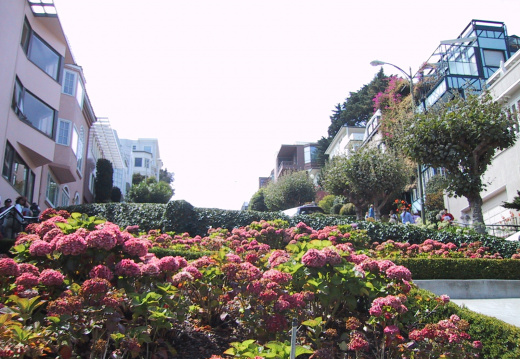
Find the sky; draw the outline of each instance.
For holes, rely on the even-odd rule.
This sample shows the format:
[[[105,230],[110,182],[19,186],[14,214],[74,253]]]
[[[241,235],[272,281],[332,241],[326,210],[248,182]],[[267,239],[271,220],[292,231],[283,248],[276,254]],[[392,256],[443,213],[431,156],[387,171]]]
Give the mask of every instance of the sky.
[[[456,38],[472,19],[505,22],[509,35],[520,35],[520,0],[445,0],[427,1],[416,0],[372,1],[334,0],[182,0],[53,0],[77,64],[83,67],[87,82],[85,86],[97,117],[107,117],[121,139],[157,138],[164,167],[175,174],[173,201],[184,199],[196,207],[239,209],[258,189],[258,178],[269,176],[281,145],[316,141],[327,134],[331,114],[337,103],[343,103],[349,95],[371,81],[380,68],[369,65],[375,59],[394,64],[413,73],[430,57],[441,41]],[[383,67],[386,74],[399,74],[398,70],[388,65]]]

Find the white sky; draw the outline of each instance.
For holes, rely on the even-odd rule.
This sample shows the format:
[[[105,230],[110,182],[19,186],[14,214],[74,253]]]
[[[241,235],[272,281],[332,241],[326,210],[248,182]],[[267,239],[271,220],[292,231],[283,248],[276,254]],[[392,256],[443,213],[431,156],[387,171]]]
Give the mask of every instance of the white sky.
[[[175,174],[175,199],[183,199],[198,207],[237,209],[258,190],[258,177],[269,175],[281,144],[315,141],[326,135],[334,107],[373,78],[379,68],[370,66],[370,61],[378,59],[415,72],[443,40],[456,38],[472,19],[504,21],[510,34],[520,35],[520,0],[438,0],[434,1],[408,0],[335,1],[331,0],[219,0],[55,0],[57,10],[77,63],[83,67],[87,81],[86,87],[97,117],[108,117],[120,138],[158,138],[162,159],[167,169]],[[385,74],[399,74],[393,67],[384,66]]]

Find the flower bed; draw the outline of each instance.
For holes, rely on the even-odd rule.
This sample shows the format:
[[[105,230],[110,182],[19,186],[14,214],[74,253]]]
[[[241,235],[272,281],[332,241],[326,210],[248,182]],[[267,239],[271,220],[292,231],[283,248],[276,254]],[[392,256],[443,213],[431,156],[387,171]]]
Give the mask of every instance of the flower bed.
[[[388,259],[371,258],[367,233],[351,225],[314,230],[303,223],[289,229],[285,221],[259,222],[231,230],[212,229],[207,236],[172,235],[154,231],[142,234],[134,225],[122,230],[115,224],[84,215],[48,210],[42,213],[46,221],[28,227],[28,233],[18,237],[13,250],[14,258],[0,258],[0,325],[0,357],[27,358],[45,357],[148,358],[229,358],[234,357],[289,358],[289,330],[292,322],[299,326],[296,353],[299,358],[410,357],[446,356],[456,358],[473,358],[486,351],[486,338],[469,336],[470,323],[455,315],[431,319],[446,306],[450,298],[431,295],[409,295],[414,286],[410,271]],[[160,258],[148,251],[152,248],[172,250],[209,251],[213,254],[194,259],[167,255]],[[186,332],[210,345],[195,344],[196,353],[186,351]]]

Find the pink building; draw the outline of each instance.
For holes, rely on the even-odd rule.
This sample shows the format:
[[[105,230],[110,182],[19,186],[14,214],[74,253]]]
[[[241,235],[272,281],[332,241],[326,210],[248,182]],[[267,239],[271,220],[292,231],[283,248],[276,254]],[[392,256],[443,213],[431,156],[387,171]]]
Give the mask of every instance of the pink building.
[[[81,67],[76,64],[52,2],[46,1],[39,4],[39,0],[10,0],[0,2],[0,100],[0,155],[2,159],[2,175],[0,179],[0,195],[3,201],[7,198],[14,199],[23,194],[31,202],[37,202],[42,210],[51,207],[88,202],[92,197],[86,182],[91,178],[92,167],[87,173],[87,148],[90,129],[96,118],[85,90],[85,81]]]

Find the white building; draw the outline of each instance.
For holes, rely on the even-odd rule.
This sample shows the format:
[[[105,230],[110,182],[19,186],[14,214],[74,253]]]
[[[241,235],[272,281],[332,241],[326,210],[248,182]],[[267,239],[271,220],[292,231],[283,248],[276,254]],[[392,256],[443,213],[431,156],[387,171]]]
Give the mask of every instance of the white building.
[[[496,154],[492,163],[484,175],[483,182],[488,184],[486,190],[481,193],[483,200],[482,210],[485,224],[510,224],[512,215],[518,217],[518,213],[502,207],[503,202],[511,202],[520,188],[520,140],[512,147]],[[505,108],[509,108],[519,121],[520,99],[520,51],[514,54],[504,65],[490,77],[487,82],[488,89],[495,100],[503,103]],[[447,207],[456,218],[464,219],[471,218],[472,213],[465,198],[447,198],[444,199]]]
[[[123,158],[128,159],[129,161],[130,185],[131,183],[131,177],[134,173],[138,173],[146,177],[154,177],[159,181],[160,170],[162,169],[163,163],[160,156],[158,140],[149,138],[140,138],[136,140],[120,139],[120,147]]]
[[[333,139],[331,143],[325,152],[326,155],[329,155],[329,160],[336,156],[349,155],[357,150],[362,144],[365,137],[365,133],[366,131],[365,127],[342,126],[337,133]]]

